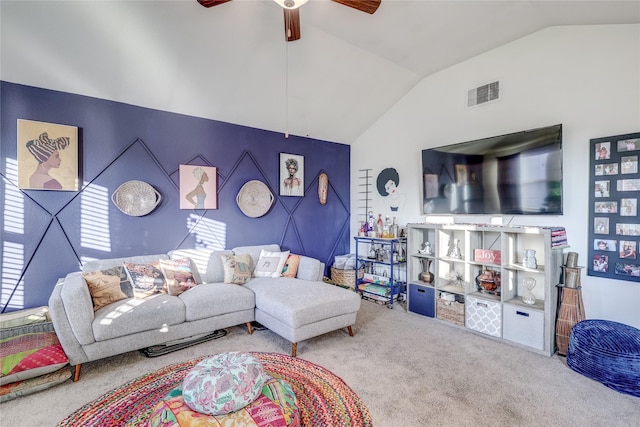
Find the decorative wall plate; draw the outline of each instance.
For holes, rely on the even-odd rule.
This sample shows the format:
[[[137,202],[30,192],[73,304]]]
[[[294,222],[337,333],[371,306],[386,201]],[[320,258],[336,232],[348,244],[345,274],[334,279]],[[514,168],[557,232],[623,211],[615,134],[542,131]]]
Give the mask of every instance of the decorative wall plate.
[[[111,197],[112,201],[116,207],[125,214],[131,216],[143,216],[149,214],[157,207],[161,200],[161,194],[154,189],[151,185],[145,182],[136,180],[132,180],[124,183],[118,187]]]
[[[273,195],[266,184],[258,180],[251,180],[244,184],[237,195],[236,201],[240,209],[246,216],[254,218],[260,217],[266,214],[272,206],[274,199]]]

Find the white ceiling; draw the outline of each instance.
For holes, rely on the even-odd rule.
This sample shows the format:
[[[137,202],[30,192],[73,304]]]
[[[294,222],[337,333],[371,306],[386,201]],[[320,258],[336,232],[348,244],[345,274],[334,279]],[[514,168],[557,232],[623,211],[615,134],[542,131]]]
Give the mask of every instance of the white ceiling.
[[[424,77],[479,54],[549,26],[640,23],[640,0],[612,1],[476,1],[384,0],[374,16],[327,0],[311,0],[301,7],[301,41],[285,43],[281,8],[271,0],[235,0],[206,10],[194,0],[88,1],[0,1],[1,33],[0,76],[2,80],[86,95],[254,127],[350,144]]]

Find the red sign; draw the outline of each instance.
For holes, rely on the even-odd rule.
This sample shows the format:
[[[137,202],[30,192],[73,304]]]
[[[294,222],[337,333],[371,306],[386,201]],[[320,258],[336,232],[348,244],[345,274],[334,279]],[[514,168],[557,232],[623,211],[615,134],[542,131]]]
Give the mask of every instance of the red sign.
[[[475,249],[474,254],[474,259],[476,262],[480,262],[496,264],[501,264],[501,252],[496,250]]]

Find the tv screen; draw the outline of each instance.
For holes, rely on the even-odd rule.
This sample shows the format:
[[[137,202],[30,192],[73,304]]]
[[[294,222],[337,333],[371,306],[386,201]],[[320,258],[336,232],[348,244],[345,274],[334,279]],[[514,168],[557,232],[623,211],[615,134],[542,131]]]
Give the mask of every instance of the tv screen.
[[[423,188],[423,214],[488,214],[557,215],[562,214],[562,124],[428,149],[422,150]]]

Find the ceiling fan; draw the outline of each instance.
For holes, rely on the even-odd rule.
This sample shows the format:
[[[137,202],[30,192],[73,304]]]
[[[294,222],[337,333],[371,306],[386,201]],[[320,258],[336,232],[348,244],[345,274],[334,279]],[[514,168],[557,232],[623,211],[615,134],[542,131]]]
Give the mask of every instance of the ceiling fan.
[[[293,41],[300,39],[300,22],[299,7],[309,0],[273,0],[283,7],[285,32],[286,42]],[[357,10],[372,14],[377,10],[382,0],[331,0],[342,5],[351,7]],[[209,8],[232,0],[196,0],[203,6]]]

